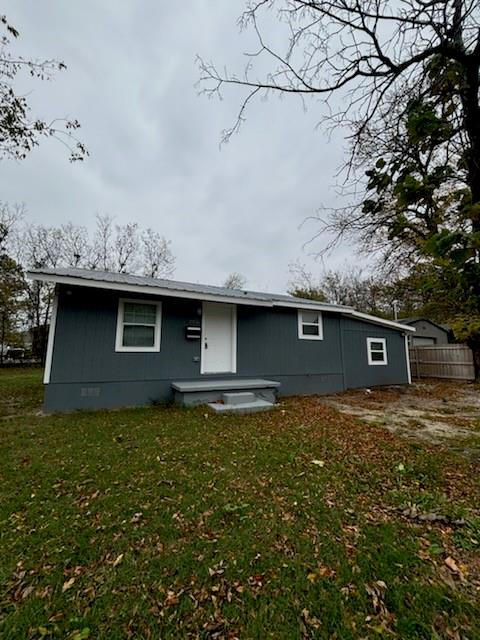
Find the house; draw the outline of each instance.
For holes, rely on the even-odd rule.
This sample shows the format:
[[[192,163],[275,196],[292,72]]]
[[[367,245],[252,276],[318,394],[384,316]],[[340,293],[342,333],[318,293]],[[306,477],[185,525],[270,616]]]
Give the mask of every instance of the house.
[[[438,324],[426,318],[420,317],[399,319],[399,323],[415,328],[415,335],[409,335],[409,344],[412,346],[431,346],[444,345],[450,342],[451,329],[447,326]]]
[[[36,269],[29,272],[29,278],[55,283],[56,291],[49,332],[44,380],[46,411],[58,411],[143,405],[154,402],[166,402],[172,399],[189,404],[221,399],[224,392],[253,392],[256,398],[272,399],[277,393],[281,395],[333,393],[350,388],[409,383],[410,373],[406,335],[415,330],[408,326],[360,313],[351,308],[292,297],[122,274],[69,268],[65,269]]]

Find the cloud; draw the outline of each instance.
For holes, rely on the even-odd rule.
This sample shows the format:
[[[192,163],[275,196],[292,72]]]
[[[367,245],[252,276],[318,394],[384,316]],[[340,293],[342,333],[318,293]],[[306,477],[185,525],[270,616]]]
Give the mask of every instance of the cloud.
[[[38,3],[8,0],[3,11],[22,34],[17,46],[25,56],[62,58],[69,68],[49,83],[24,81],[36,111],[48,117],[68,115],[78,117],[82,124],[80,135],[92,154],[83,164],[68,164],[68,152],[54,141],[46,141],[23,163],[2,162],[2,198],[25,203],[33,220],[47,224],[76,223],[92,225],[96,211],[114,213],[120,222],[135,221],[158,230],[171,240],[177,260],[176,279],[221,283],[229,272],[238,271],[248,277],[247,287],[283,291],[288,281],[288,263],[299,258],[318,271],[320,268],[307,253],[321,248],[321,241],[303,251],[302,247],[316,230],[311,224],[299,225],[321,205],[339,202],[334,189],[335,170],[342,161],[343,132],[335,132],[330,142],[316,127],[320,106],[313,101],[305,114],[298,101],[270,99],[253,104],[241,132],[227,145],[219,149],[220,131],[233,123],[240,103],[238,92],[226,92],[223,102],[197,96],[198,71],[193,60],[197,54],[241,68],[243,51],[253,48],[249,34],[239,34],[236,20],[242,3],[196,0],[187,3],[129,2],[124,1],[68,3],[64,2]],[[343,246],[329,260],[327,266],[341,264],[352,252]]]

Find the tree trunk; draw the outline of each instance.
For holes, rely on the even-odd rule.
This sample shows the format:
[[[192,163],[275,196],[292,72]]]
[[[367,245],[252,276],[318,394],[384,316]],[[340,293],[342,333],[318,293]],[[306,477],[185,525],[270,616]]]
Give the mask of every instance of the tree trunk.
[[[2,315],[1,333],[1,337],[0,360],[0,365],[4,366],[3,365],[4,361],[4,353],[5,343],[4,345],[5,337],[5,310],[3,310]]]
[[[476,345],[472,345],[471,347],[473,354],[474,372],[475,376],[475,380],[478,381],[480,380],[480,344],[477,343]]]
[[[466,160],[468,172],[468,183],[471,190],[472,200],[472,204],[476,204],[480,203],[480,113],[479,94],[480,82],[479,83],[480,63],[475,59],[465,67],[465,85],[461,97],[465,115],[464,120],[465,129],[468,136],[470,146]],[[480,215],[477,210],[471,217],[473,231],[480,231]]]

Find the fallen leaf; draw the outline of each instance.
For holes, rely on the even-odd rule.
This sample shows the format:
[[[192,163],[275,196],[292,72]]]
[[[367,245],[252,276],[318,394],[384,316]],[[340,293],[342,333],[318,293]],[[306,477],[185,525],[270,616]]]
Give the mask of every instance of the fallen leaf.
[[[167,607],[172,606],[178,604],[179,600],[178,596],[174,592],[169,590],[165,599],[164,606]]]
[[[33,586],[29,586],[25,588],[22,593],[22,599],[25,599],[33,592],[34,588]]]
[[[143,513],[141,512],[136,512],[132,517],[130,521],[132,523],[137,523],[142,519],[143,515]]]
[[[70,589],[73,585],[75,581],[75,578],[73,577],[71,578],[65,582],[64,583],[62,588],[62,592],[64,592]]]
[[[302,618],[305,624],[310,626],[316,629],[319,629],[321,625],[320,620],[314,616],[310,616],[310,611],[307,609],[305,607],[302,611]]]
[[[452,572],[460,574],[462,573],[460,569],[453,558],[449,556],[444,560],[445,564]]]
[[[335,576],[335,570],[327,566],[321,566],[319,569],[319,576],[329,578]]]
[[[122,562],[124,555],[123,553],[118,556],[117,557],[113,563],[114,568],[115,567],[119,565]]]

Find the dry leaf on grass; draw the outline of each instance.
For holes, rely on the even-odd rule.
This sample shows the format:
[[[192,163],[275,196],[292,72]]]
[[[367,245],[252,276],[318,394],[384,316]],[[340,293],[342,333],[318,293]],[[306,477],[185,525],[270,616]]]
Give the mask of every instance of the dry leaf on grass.
[[[123,553],[118,556],[117,557],[113,563],[114,568],[115,567],[119,565],[122,562],[124,555]]]
[[[451,571],[455,573],[459,573],[461,572],[459,568],[454,559],[450,556],[449,556],[444,560],[445,564]]]
[[[73,577],[63,583],[62,592],[64,592],[70,589],[73,585],[75,581],[75,578]]]

